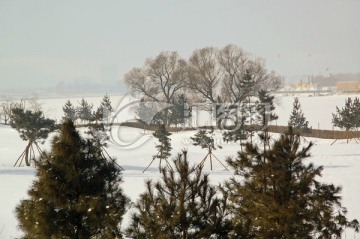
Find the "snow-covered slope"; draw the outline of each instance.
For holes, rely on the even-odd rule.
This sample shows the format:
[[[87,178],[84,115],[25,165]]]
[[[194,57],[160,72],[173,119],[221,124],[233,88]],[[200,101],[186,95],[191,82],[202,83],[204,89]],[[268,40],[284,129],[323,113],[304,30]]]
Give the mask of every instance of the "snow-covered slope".
[[[27,144],[21,140],[16,131],[7,126],[0,125],[0,188],[1,192],[0,203],[0,238],[13,238],[22,234],[17,227],[17,222],[13,212],[15,207],[21,199],[26,198],[28,189],[34,177],[35,169],[26,167],[14,168],[12,166]],[[332,140],[308,139],[313,140],[315,144],[312,149],[312,157],[307,160],[324,166],[322,181],[342,186],[343,205],[349,209],[348,217],[360,219],[360,209],[359,205],[360,195],[360,145],[353,141],[348,144],[344,141],[338,141],[331,146]],[[126,194],[134,201],[144,188],[144,180],[148,178],[158,179],[160,175],[157,168],[159,164],[155,161],[146,172],[142,173],[143,169],[149,164],[155,152],[155,142],[151,136],[151,132],[144,132],[143,130],[124,127],[114,127],[112,131],[112,143],[109,144],[108,153],[116,157],[119,164],[125,168],[123,188]],[[323,97],[300,97],[303,111],[313,128],[317,128],[318,121],[321,128],[331,128],[331,113],[335,111],[335,106],[343,106],[346,96],[325,96]],[[183,132],[172,134],[173,155],[187,148],[192,163],[197,164],[203,159],[206,153],[204,150],[190,144],[190,138],[195,132]],[[220,163],[215,160],[213,162],[214,170],[210,171],[209,161],[205,165],[205,171],[209,173],[212,182],[216,184],[232,176],[232,172],[226,171]],[[48,99],[43,102],[43,109],[48,109],[48,115],[55,118],[60,119],[62,114],[62,106],[67,99]],[[223,162],[227,156],[234,156],[239,148],[237,144],[232,143],[226,144],[222,142],[219,130],[216,134],[216,141],[222,144],[223,148],[215,151],[215,155]],[[292,107],[293,97],[283,97],[281,106],[277,110],[279,116],[278,125],[286,125]],[[101,96],[87,100],[96,104],[100,101]],[[49,150],[49,140],[41,148]],[[353,231],[347,231],[348,238],[353,237]],[[132,142],[140,142],[136,147]],[[113,104],[118,104],[112,97]],[[356,234],[356,238],[360,238],[360,234]],[[75,99],[72,103],[78,103]],[[128,217],[123,223],[127,223]],[[124,144],[129,144],[126,148]]]

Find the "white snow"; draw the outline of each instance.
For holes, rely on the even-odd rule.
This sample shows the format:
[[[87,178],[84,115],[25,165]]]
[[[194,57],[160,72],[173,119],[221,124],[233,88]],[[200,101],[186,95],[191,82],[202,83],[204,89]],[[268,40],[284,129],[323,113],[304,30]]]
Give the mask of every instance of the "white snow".
[[[21,200],[27,197],[27,192],[34,178],[36,168],[28,167],[13,167],[13,165],[26,146],[26,142],[22,141],[16,131],[8,126],[0,125],[0,188],[1,192],[0,201],[0,238],[14,238],[20,236],[21,232],[17,227],[17,222],[14,213],[15,208]],[[360,197],[360,145],[353,140],[347,145],[345,140],[341,140],[330,146],[333,140],[327,140],[307,138],[315,143],[311,151],[312,156],[308,161],[313,163],[317,166],[324,165],[322,181],[342,186],[343,190],[341,194],[343,206],[347,207],[349,220],[355,218],[360,219],[360,209],[359,205]],[[136,201],[139,194],[145,189],[144,184],[145,179],[157,180],[160,176],[158,169],[158,163],[156,159],[146,172],[141,173],[149,164],[156,151],[154,147],[156,142],[151,136],[151,132],[144,132],[143,130],[124,127],[114,127],[112,133],[112,142],[107,150],[109,154],[116,157],[119,164],[125,169],[123,173],[124,181],[122,188],[132,201]],[[305,116],[313,128],[332,129],[331,122],[331,114],[335,112],[336,106],[343,107],[347,96],[298,96]],[[205,150],[190,144],[190,137],[196,132],[186,132],[182,131],[171,135],[174,156],[183,149],[188,149],[190,161],[195,164],[199,164],[206,154]],[[47,116],[59,120],[62,116],[62,107],[67,99],[55,98],[57,99],[41,99],[42,106]],[[217,160],[213,160],[214,171],[210,171],[210,162],[206,160],[204,170],[210,174],[210,178],[215,185],[231,177],[233,173],[226,171]],[[279,116],[278,125],[286,125],[292,108],[293,96],[280,97],[281,105],[276,108]],[[221,139],[221,133],[216,131],[217,142],[222,143],[223,149],[219,149],[213,152],[223,163],[226,156],[235,156],[239,146],[233,143],[224,144]],[[92,103],[97,107],[102,97],[85,97],[85,99]],[[121,97],[110,96],[115,109]],[[50,143],[52,135],[41,148],[46,150],[50,149]],[[120,121],[133,118],[130,113],[121,116]],[[352,230],[347,230],[347,237],[352,239],[354,234]],[[76,105],[82,98],[74,98],[70,100]],[[126,226],[131,209],[123,221]],[[360,238],[360,234],[356,234],[356,238]]]

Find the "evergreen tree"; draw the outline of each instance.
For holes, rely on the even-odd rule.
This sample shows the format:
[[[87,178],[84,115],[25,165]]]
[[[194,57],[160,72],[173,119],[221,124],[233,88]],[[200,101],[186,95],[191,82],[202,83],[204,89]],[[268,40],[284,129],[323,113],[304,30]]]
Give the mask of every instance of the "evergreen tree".
[[[173,169],[172,168],[167,159],[171,156],[170,152],[172,148],[171,145],[171,139],[168,137],[171,135],[166,129],[165,125],[163,124],[158,124],[156,131],[153,134],[154,137],[158,139],[159,143],[159,144],[155,145],[158,152],[155,156],[154,154],[152,161],[150,163],[143,171],[144,172],[148,169],[155,159],[159,159],[159,169],[160,173],[162,171],[162,167],[161,166],[162,160],[165,160],[167,167],[171,170]]]
[[[312,130],[311,129],[308,125],[309,123],[304,116],[303,111],[302,113],[301,105],[297,96],[294,99],[293,108],[288,124],[289,126],[293,128],[294,131],[299,133],[302,132],[309,132]]]
[[[51,152],[41,157],[35,180],[28,192],[29,198],[22,200],[16,208],[16,214],[20,228],[25,234],[22,238],[60,238],[77,239],[100,238],[121,238],[120,224],[129,200],[123,193],[120,184],[122,182],[121,171],[113,158],[104,158],[101,149],[88,140],[82,139],[72,121],[65,121],[61,126],[60,135],[53,138]]]
[[[88,131],[84,132],[91,136],[89,139],[90,140],[95,144],[99,146],[100,147],[105,147],[107,146],[106,142],[109,138],[108,132],[109,130],[110,129],[103,124],[105,123],[99,122],[95,122],[88,125]]]
[[[231,141],[235,142],[235,143],[239,141],[240,146],[242,152],[242,141],[247,139],[248,137],[248,132],[245,128],[244,124],[245,120],[245,117],[239,117],[240,121],[236,122],[234,127],[235,128],[227,131],[224,131],[223,133],[223,137],[224,141],[228,142]]]
[[[146,182],[146,191],[140,195],[139,199],[135,205],[136,211],[132,216],[131,222],[127,232],[131,238],[162,239],[176,239],[181,238],[185,239],[216,238],[228,238],[228,233],[231,228],[231,223],[228,219],[227,202],[227,196],[225,191],[218,190],[210,184],[208,175],[204,175],[199,167],[190,166],[187,157],[187,152],[185,151],[174,159],[175,171],[163,168],[161,180],[155,183],[150,180]],[[223,192],[222,197],[218,197]]]
[[[101,117],[101,120],[106,121],[107,121],[111,114],[114,110],[111,104],[110,97],[106,94],[103,98],[97,111],[98,111],[99,117]]]
[[[215,143],[213,135],[213,131],[201,130],[200,130],[193,136],[195,137],[190,137],[193,142],[193,145],[196,146],[201,146],[199,147],[204,148],[208,149],[209,152],[211,152],[216,149]],[[223,147],[219,146],[217,147],[221,148]]]
[[[244,75],[241,81],[240,82],[241,87],[243,90],[245,96],[250,97],[254,94],[256,84],[254,78],[249,70],[246,70]]]
[[[347,143],[349,139],[349,131],[353,130],[359,127],[360,127],[360,109],[359,111],[360,104],[359,99],[356,97],[353,103],[351,97],[348,97],[345,102],[345,106],[340,110],[337,106],[336,109],[337,113],[332,115],[334,116],[333,117],[332,122],[335,127],[339,127],[341,129],[345,129],[347,134]]]
[[[160,144],[156,145],[156,147],[158,150],[158,154],[153,157],[155,157],[161,159],[166,159],[171,156],[170,152],[172,148],[170,143],[171,139],[168,137],[172,134],[166,130],[166,128],[164,124],[159,124],[157,129],[153,134],[154,137],[157,138]]]
[[[167,161],[167,160],[171,155],[170,153],[172,148],[171,145],[171,139],[168,137],[172,134],[166,130],[166,128],[164,124],[159,124],[156,130],[153,134],[154,137],[158,139],[159,143],[159,144],[156,145],[156,149],[158,150],[158,153],[152,157],[155,159],[157,158],[160,159],[159,165],[159,169],[161,172],[161,161],[164,160],[166,161],[168,166],[171,168]]]
[[[83,97],[80,103],[80,104],[81,105],[76,108],[77,116],[82,122],[83,124],[86,120],[88,122],[92,121],[93,117],[92,111],[93,105],[88,103]]]
[[[136,108],[136,112],[139,119],[142,122],[149,125],[155,123],[154,118],[157,113],[158,113],[157,109],[150,103],[154,103],[153,102],[145,101],[146,100],[142,98],[139,103],[139,106]]]
[[[337,106],[336,109],[337,113],[335,114],[333,114],[333,118],[332,121],[333,125],[342,129],[345,129],[347,132],[355,127],[354,121],[355,123],[355,114],[353,114],[353,103],[351,97],[348,97],[345,102],[345,106],[340,110]]]
[[[187,119],[191,117],[191,108],[187,107],[187,99],[184,94],[180,94],[182,95],[178,96],[176,102],[174,99],[173,104],[173,105],[170,109],[170,114],[169,118],[170,124],[174,124],[176,125],[180,124],[181,125],[185,125]]]
[[[257,95],[258,99],[256,106],[257,117],[257,121],[261,128],[264,132],[259,134],[259,137],[263,140],[264,144],[264,149],[266,146],[266,144],[269,145],[270,135],[269,137],[268,131],[268,127],[271,121],[277,120],[278,116],[273,112],[275,110],[274,101],[274,96],[269,95],[269,93],[265,90],[259,90]]]
[[[257,118],[259,123],[262,127],[267,128],[270,122],[278,119],[278,117],[274,112],[275,108],[274,103],[274,96],[269,95],[268,91],[263,90],[259,90],[258,93],[258,99],[256,107],[257,114]]]
[[[360,126],[360,99],[356,97],[355,98],[353,104],[353,109],[354,119],[355,117],[354,122],[354,126],[355,128],[359,128]]]
[[[213,150],[216,150],[215,142],[213,132],[213,130],[209,131],[204,130],[200,130],[193,136],[195,137],[190,137],[193,142],[194,147],[195,146],[199,146],[202,148],[206,148],[208,152],[207,151],[207,155],[204,158],[200,163],[199,166],[203,167],[205,162],[208,157],[210,158],[210,163],[211,169],[212,171],[212,157],[214,157],[219,163],[223,165],[223,166],[227,171],[227,167],[213,154]],[[221,149],[222,147],[223,146],[217,145],[217,147]]]
[[[35,144],[39,151],[38,142],[43,143],[50,133],[55,130],[55,121],[44,117],[42,112],[40,111],[33,112],[28,110],[24,110],[23,108],[13,108],[12,112],[10,120],[11,120],[11,127],[15,129],[19,132],[20,136],[24,141],[29,141],[23,153],[18,160],[24,155],[26,166],[30,166],[30,159],[29,159],[31,152],[34,152],[32,145]]]
[[[63,107],[64,116],[63,119],[64,120],[70,119],[71,120],[74,122],[76,121],[77,117],[76,110],[74,106],[72,104],[70,100],[68,100]]]
[[[316,177],[321,177],[322,167],[316,167],[311,163],[304,164],[304,160],[310,156],[311,143],[304,148],[300,149],[300,137],[294,134],[290,128],[289,132],[281,136],[274,144],[271,149],[261,152],[257,146],[247,144],[245,151],[239,153],[237,159],[228,159],[228,163],[235,171],[236,176],[227,182],[227,186],[229,193],[229,199],[232,203],[233,222],[235,229],[235,233],[245,233],[246,237],[237,237],[235,238],[283,239],[330,238],[335,235],[338,239],[346,226],[358,226],[357,221],[349,222],[345,217],[346,209],[341,206],[340,187],[319,182]]]

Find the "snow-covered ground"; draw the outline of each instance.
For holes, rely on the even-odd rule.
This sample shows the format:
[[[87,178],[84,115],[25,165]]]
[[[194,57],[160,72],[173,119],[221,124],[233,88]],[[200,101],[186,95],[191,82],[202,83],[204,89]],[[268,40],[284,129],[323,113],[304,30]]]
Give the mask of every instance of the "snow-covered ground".
[[[17,223],[13,210],[20,200],[27,197],[27,191],[34,178],[35,169],[24,167],[12,167],[18,157],[25,148],[26,143],[22,141],[15,130],[7,126],[0,125],[0,188],[1,192],[0,201],[0,238],[15,238],[22,234],[17,227]],[[315,144],[312,149],[312,157],[308,160],[319,166],[324,165],[322,181],[342,186],[343,205],[348,209],[348,219],[360,218],[360,209],[359,205],[360,197],[360,145],[353,141],[348,144],[344,141],[338,141],[330,147],[333,140],[323,140],[310,138]],[[144,180],[148,178],[158,179],[160,175],[158,171],[158,165],[155,161],[146,172],[142,173],[143,169],[149,164],[155,152],[154,146],[155,142],[151,136],[151,132],[147,132],[137,129],[122,127],[113,127],[112,132],[112,141],[108,150],[109,154],[116,157],[119,164],[124,167],[124,182],[122,186],[126,194],[134,201],[144,189]],[[343,107],[346,96],[328,96],[316,97],[300,96],[300,102],[305,115],[313,128],[332,129],[331,122],[331,113],[335,112],[335,106]],[[188,149],[191,162],[195,164],[199,163],[205,155],[205,151],[190,144],[190,138],[196,132],[186,132],[182,131],[171,135],[174,156],[183,149]],[[55,99],[39,99],[48,118],[61,119],[63,106],[66,99],[57,98]],[[232,172],[226,171],[220,163],[215,160],[213,164],[214,168],[212,172],[208,161],[205,165],[205,171],[210,174],[211,179],[215,185],[232,176]],[[277,125],[286,125],[292,108],[293,96],[279,97],[281,104],[277,108],[278,117]],[[220,132],[216,132],[217,142],[222,143],[223,149],[215,150],[215,154],[222,162],[228,156],[234,156],[239,148],[238,144],[223,144]],[[132,118],[131,114],[127,112],[128,108],[123,106],[131,102],[130,100],[122,101],[121,106],[117,107],[122,97],[110,96],[115,108],[122,108],[125,113],[119,114],[117,121],[121,121]],[[102,97],[85,97],[97,107]],[[72,104],[77,105],[81,98],[71,98]],[[49,149],[50,136],[48,141],[41,147],[44,149]],[[347,238],[353,238],[354,234],[350,229],[347,233]],[[129,220],[126,216],[124,224]],[[360,234],[356,234],[356,238],[360,238]]]

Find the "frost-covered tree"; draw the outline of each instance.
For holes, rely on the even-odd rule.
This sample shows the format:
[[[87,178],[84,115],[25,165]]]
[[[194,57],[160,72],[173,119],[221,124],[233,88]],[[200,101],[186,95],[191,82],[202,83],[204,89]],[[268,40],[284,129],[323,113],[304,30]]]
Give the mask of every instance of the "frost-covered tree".
[[[235,234],[246,234],[241,238],[280,239],[287,238],[291,239],[318,238],[339,238],[346,227],[358,227],[358,221],[349,222],[346,217],[346,210],[341,204],[340,187],[320,182],[323,167],[317,167],[310,163],[303,161],[310,156],[309,152],[312,146],[312,142],[302,149],[300,145],[300,137],[294,134],[291,130],[279,138],[269,150],[261,151],[257,145],[247,144],[245,150],[239,153],[235,159],[229,158],[228,162],[235,172],[235,176],[227,182]]]
[[[297,96],[294,99],[293,108],[289,120],[288,125],[293,128],[294,131],[299,133],[302,132],[310,132],[311,130],[310,126],[309,128],[309,123],[304,116],[304,114],[301,108],[301,105]]]
[[[23,140],[28,142],[28,143],[24,151],[17,160],[25,158],[25,162],[26,166],[30,166],[31,154],[34,153],[33,144],[39,149],[38,143],[43,143],[50,133],[54,131],[56,127],[55,125],[55,121],[44,117],[43,112],[39,111],[34,112],[29,110],[25,110],[22,108],[13,108],[12,111],[11,117],[10,119],[11,127],[15,129],[19,132],[20,136]],[[18,163],[16,161],[15,165]],[[21,164],[21,160],[19,164]]]
[[[104,157],[101,149],[90,140],[84,140],[76,130],[72,121],[65,121],[61,126],[59,135],[53,139],[50,152],[41,157],[34,181],[28,192],[29,199],[23,199],[16,208],[16,216],[19,222],[19,227],[24,233],[23,238],[63,238],[74,239],[103,238],[123,238],[119,227],[129,201],[124,195],[120,185],[122,181],[121,172],[114,159]]]
[[[127,233],[132,238],[157,239],[161,238],[166,239],[184,239],[191,238],[195,239],[208,238],[229,238],[228,234],[231,228],[227,207],[227,196],[226,191],[222,191],[210,184],[208,175],[202,173],[201,167],[190,166],[188,161],[187,152],[183,151],[174,161],[175,169],[171,170],[164,168],[161,178],[157,183],[150,180],[146,181],[146,191],[141,194],[135,206],[136,210],[132,217]]]

